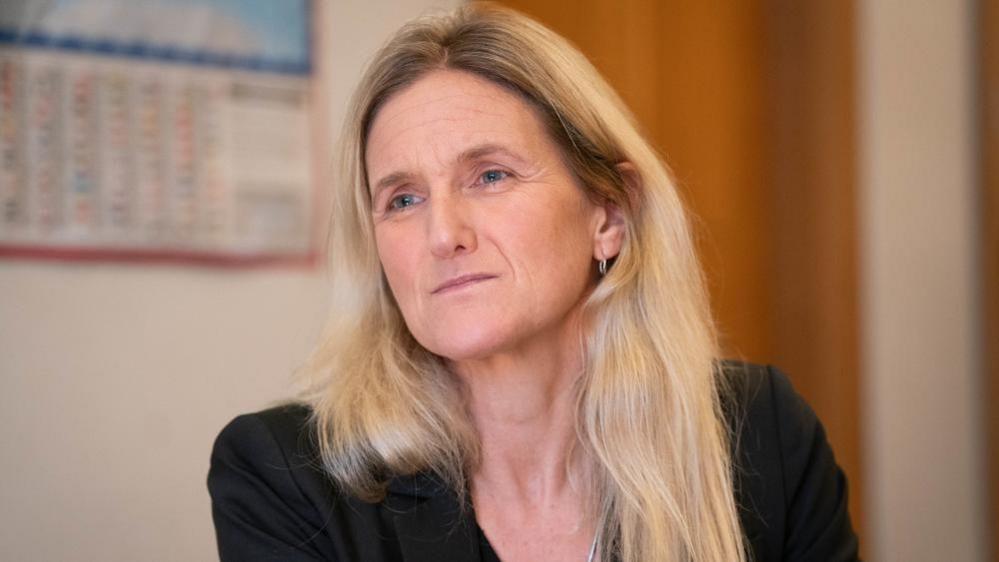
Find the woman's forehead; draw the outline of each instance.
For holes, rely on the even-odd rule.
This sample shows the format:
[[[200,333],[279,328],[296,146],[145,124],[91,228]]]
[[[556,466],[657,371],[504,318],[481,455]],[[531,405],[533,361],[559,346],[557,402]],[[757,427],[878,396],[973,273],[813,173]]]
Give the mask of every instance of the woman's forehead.
[[[461,156],[477,146],[488,145],[502,146],[511,151],[536,150],[538,142],[546,139],[546,132],[536,110],[516,94],[503,87],[467,72],[444,70],[432,72],[396,94],[385,103],[373,120],[365,151],[368,169],[374,183],[379,173],[391,173],[380,169],[387,165],[416,164],[452,165],[459,162]]]

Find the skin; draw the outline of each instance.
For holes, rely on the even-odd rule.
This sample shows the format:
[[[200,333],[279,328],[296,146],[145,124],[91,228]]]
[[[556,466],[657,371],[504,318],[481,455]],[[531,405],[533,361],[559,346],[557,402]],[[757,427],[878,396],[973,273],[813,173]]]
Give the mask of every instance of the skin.
[[[477,520],[502,560],[585,560],[596,524],[585,515],[585,461],[573,458],[565,470],[574,435],[572,386],[582,370],[581,306],[597,280],[595,260],[613,257],[620,249],[625,226],[617,209],[590,202],[533,108],[508,90],[468,73],[440,69],[425,76],[392,97],[374,118],[366,150],[376,243],[385,275],[411,333],[425,348],[447,359],[467,393],[470,411],[481,437],[483,460],[470,481]]]

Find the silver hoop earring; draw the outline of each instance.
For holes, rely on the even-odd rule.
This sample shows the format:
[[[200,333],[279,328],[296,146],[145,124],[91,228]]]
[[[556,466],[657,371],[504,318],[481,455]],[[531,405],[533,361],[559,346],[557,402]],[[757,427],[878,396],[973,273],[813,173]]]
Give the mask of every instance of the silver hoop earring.
[[[604,259],[598,262],[598,270],[601,276],[602,276],[606,275],[607,271],[607,261],[608,260]]]

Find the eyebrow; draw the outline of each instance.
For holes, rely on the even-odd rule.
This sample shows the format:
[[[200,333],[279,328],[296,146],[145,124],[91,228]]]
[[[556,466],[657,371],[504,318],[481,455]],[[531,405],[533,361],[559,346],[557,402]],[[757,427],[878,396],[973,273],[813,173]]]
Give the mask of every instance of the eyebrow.
[[[492,154],[502,154],[515,160],[520,163],[526,162],[521,156],[501,145],[493,143],[484,143],[467,149],[457,156],[456,162],[461,163],[465,163],[479,159]],[[389,187],[415,179],[416,174],[402,171],[396,171],[380,179],[373,187],[371,198],[373,202],[381,191]]]
[[[463,163],[481,158],[496,153],[502,154],[520,162],[524,162],[523,158],[517,154],[503,146],[498,144],[486,143],[467,149],[458,156],[457,161]]]
[[[386,176],[379,180],[372,190],[372,200],[376,199],[378,194],[384,189],[391,186],[411,180],[416,177],[415,175],[407,172],[397,171]]]

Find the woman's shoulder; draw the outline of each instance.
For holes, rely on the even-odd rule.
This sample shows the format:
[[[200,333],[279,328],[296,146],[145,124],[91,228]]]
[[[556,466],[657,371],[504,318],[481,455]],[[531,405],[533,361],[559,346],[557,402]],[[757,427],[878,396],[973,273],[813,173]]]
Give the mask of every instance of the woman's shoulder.
[[[212,489],[213,477],[234,469],[253,474],[276,483],[280,482],[286,486],[292,498],[301,497],[305,499],[324,498],[334,493],[333,484],[323,470],[312,419],[312,410],[308,405],[297,402],[288,402],[256,412],[239,415],[226,424],[215,440],[212,452],[209,485],[214,497],[216,490]]]
[[[389,482],[387,498],[380,502],[366,502],[343,490],[324,472],[317,442],[317,432],[310,407],[299,403],[290,403],[237,417],[227,424],[216,439],[212,453],[208,481],[220,558],[224,561],[271,560],[294,561],[339,560],[400,560],[396,526],[405,524],[410,531],[422,529],[426,534],[430,520],[437,521],[458,509],[458,504],[445,494],[435,480],[416,475]],[[443,499],[429,503],[437,512],[419,511],[418,507],[431,497]],[[426,546],[417,544],[412,547],[419,551]],[[426,516],[440,514],[437,520]]]
[[[310,425],[311,410],[303,404],[290,403],[253,413],[237,416],[222,429],[214,443],[207,482],[212,501],[212,513],[215,524],[221,560],[251,560],[264,551],[286,560],[325,559],[333,547],[326,531],[332,508],[337,504],[338,493],[330,479],[325,476]]]
[[[720,391],[723,411],[731,433],[736,436],[748,433],[759,435],[768,434],[776,437],[780,425],[804,430],[813,429],[820,424],[814,412],[804,399],[797,393],[787,375],[774,366],[731,360],[725,360],[719,363]]]
[[[278,448],[284,450],[292,449],[296,454],[312,454],[316,450],[309,429],[312,410],[306,404],[295,402],[288,402],[260,411],[239,415],[226,424],[216,439],[215,448],[223,447],[227,448],[263,450]]]
[[[847,481],[836,461],[822,425],[812,408],[795,390],[789,378],[775,367],[726,360],[721,364],[723,408],[731,435],[737,500],[744,529],[758,559],[831,560],[857,560],[857,542],[847,511]]]

